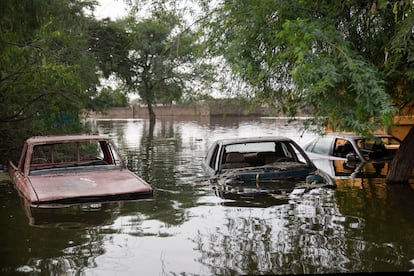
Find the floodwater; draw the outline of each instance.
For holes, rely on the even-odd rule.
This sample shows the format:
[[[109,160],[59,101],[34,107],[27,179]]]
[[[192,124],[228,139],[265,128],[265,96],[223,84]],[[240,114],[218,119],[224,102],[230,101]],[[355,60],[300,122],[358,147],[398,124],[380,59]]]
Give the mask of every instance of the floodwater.
[[[136,201],[78,205],[71,208],[51,210],[34,210],[26,208],[9,181],[0,179],[0,215],[1,219],[0,238],[0,274],[45,275],[231,275],[262,274],[313,274],[363,272],[403,272],[414,271],[414,191],[411,185],[385,185],[382,179],[337,179],[337,189],[316,189],[304,194],[292,194],[289,199],[262,202],[258,199],[250,202],[224,199],[216,196],[201,168],[201,162],[209,145],[218,138],[266,135],[281,135],[290,137],[302,145],[316,134],[302,131],[300,122],[290,123],[282,119],[265,118],[234,120],[228,119],[202,122],[195,120],[176,121],[172,120],[159,120],[151,131],[147,120],[99,120],[90,122],[93,131],[112,136],[127,160],[129,168],[151,183],[155,190],[153,198]]]

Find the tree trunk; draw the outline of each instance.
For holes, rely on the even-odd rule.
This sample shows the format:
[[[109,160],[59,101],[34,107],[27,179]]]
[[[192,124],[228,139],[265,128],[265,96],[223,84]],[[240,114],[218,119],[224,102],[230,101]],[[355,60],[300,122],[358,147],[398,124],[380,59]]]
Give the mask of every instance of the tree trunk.
[[[148,110],[149,116],[150,124],[155,125],[156,117],[155,113],[152,107],[152,105],[153,104],[149,103],[146,105],[148,106]]]
[[[412,173],[414,166],[414,126],[410,130],[402,142],[399,149],[391,162],[390,169],[387,176],[386,181],[387,184],[407,183]]]

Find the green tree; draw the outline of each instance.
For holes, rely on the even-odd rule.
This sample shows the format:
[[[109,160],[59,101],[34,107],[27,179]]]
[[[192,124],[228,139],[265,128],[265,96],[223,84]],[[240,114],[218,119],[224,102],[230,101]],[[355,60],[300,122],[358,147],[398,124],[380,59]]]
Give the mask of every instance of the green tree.
[[[106,76],[113,74],[123,82],[124,89],[130,93],[137,93],[148,108],[150,121],[155,123],[155,114],[153,110],[153,104],[157,103],[168,104],[179,101],[187,94],[191,94],[195,87],[191,85],[198,81],[203,82],[204,77],[208,75],[210,67],[201,61],[198,55],[201,51],[198,41],[198,34],[189,29],[183,29],[182,21],[178,15],[161,10],[152,14],[152,16],[138,21],[134,15],[110,24],[111,30],[118,33],[117,37],[127,38],[127,43],[123,43],[122,49],[127,51],[122,52],[116,51],[117,59],[103,69]],[[119,42],[110,41],[107,35],[105,39],[99,39],[108,45]],[[102,60],[108,59],[103,55]]]
[[[366,134],[379,128],[392,126],[392,117],[401,109],[411,110],[414,96],[414,37],[413,33],[414,19],[414,5],[412,0],[391,1],[379,0],[362,1],[356,0],[339,1],[287,0],[242,1],[230,0],[221,2],[212,13],[207,29],[212,48],[218,54],[222,54],[234,71],[253,87],[255,96],[266,104],[273,103],[276,111],[293,116],[302,108],[310,109],[315,118],[314,122],[323,127],[327,124],[331,129],[353,131]],[[407,182],[414,164],[411,157],[414,153],[414,129],[404,139],[404,151],[400,150],[394,160],[387,182]]]
[[[97,60],[99,72],[102,78],[109,78],[115,74],[116,71],[120,76],[128,73],[131,65],[128,58],[129,54],[130,46],[128,35],[125,30],[124,25],[121,20],[121,23],[115,22],[108,18],[100,20],[91,19],[88,26],[89,40],[90,50],[96,59]]]
[[[15,155],[12,150],[20,150],[23,140],[29,136],[58,132],[68,132],[79,131],[81,127],[79,113],[96,92],[95,88],[98,81],[95,71],[95,60],[89,53],[87,26],[85,11],[92,8],[95,3],[91,1],[58,0],[52,1],[41,0],[37,1],[29,0],[16,1],[10,0],[2,0],[0,4],[0,136],[1,159]]]

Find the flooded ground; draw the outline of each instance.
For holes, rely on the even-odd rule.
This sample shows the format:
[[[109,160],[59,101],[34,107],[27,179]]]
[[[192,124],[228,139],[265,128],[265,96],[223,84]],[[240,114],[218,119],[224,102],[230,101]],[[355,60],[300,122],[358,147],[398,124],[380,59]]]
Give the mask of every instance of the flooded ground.
[[[69,208],[52,210],[33,209],[26,207],[8,180],[0,176],[1,217],[0,240],[0,274],[55,275],[226,275],[253,274],[297,274],[367,272],[405,272],[414,271],[414,191],[410,185],[387,186],[381,178],[337,178],[338,189],[316,189],[304,194],[292,194],[286,201],[274,198],[244,200],[221,198],[215,194],[201,168],[201,161],[210,143],[219,138],[266,135],[281,135],[290,137],[302,145],[316,134],[301,131],[301,123],[289,123],[285,120],[265,118],[244,120],[188,121],[159,120],[152,131],[146,120],[103,120],[90,122],[94,131],[112,136],[127,160],[128,167],[151,184],[155,190],[153,198],[138,201],[80,205]]]

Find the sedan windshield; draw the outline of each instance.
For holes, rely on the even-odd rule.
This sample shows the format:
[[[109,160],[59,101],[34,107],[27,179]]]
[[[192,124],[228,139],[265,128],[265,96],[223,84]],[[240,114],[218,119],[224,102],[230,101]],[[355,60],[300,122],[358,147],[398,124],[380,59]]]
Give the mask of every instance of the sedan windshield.
[[[282,161],[300,161],[306,163],[305,159],[300,152],[296,149],[295,145],[288,142],[274,141],[263,141],[259,142],[254,142],[242,143],[230,144],[225,146],[223,162],[224,160],[224,163],[227,158],[242,154],[243,158],[242,157],[236,158],[254,164],[258,165],[264,163],[266,164],[271,163],[277,160]],[[259,159],[263,159],[262,162],[256,162],[257,157]]]

